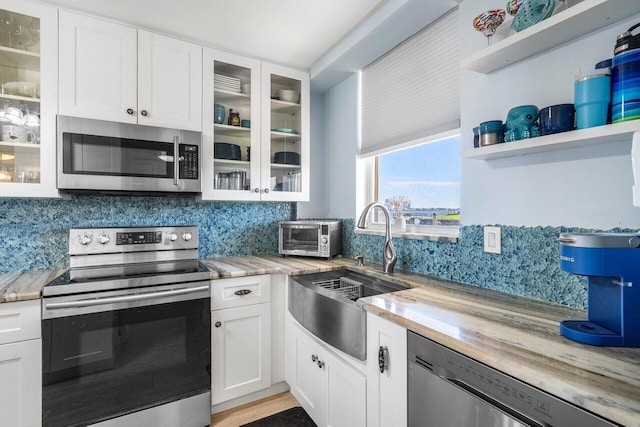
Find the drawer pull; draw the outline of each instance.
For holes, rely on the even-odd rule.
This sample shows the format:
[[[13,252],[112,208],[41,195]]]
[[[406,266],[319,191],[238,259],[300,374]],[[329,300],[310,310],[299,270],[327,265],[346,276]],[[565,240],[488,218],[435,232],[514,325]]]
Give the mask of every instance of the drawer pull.
[[[250,294],[252,291],[248,289],[244,289],[236,291],[235,290],[235,295],[240,296],[242,296]]]

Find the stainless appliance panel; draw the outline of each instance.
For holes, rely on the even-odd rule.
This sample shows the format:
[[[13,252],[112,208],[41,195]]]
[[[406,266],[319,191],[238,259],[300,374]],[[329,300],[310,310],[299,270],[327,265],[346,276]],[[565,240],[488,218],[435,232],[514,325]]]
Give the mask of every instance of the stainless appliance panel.
[[[145,410],[136,412],[116,418],[90,425],[92,427],[121,427],[142,426],[165,427],[173,427],[177,420],[181,427],[186,426],[209,426],[212,418],[208,414],[211,409],[211,393],[207,392],[198,395]]]
[[[165,286],[156,286],[124,290],[78,294],[47,298],[42,300],[42,319],[50,319],[92,313],[96,313],[177,302],[210,297],[210,281],[202,281]]]
[[[70,228],[69,233],[69,254],[72,255],[119,254],[126,252],[139,252],[188,249],[197,249],[199,245],[198,230],[197,226],[181,226],[179,227],[152,227],[122,228],[115,227],[95,228]],[[159,242],[152,241],[146,242],[142,241],[118,243],[118,236],[140,234],[145,235],[150,233],[161,233]],[[99,239],[102,235],[108,238],[108,243],[100,243]],[[122,262],[138,262],[135,258]],[[182,236],[189,234],[188,241]],[[84,237],[88,243],[82,243]]]
[[[465,427],[488,426],[530,426],[534,427],[567,426],[611,427],[617,425],[580,408],[434,342],[409,330],[408,335],[408,427],[426,427],[435,425]]]
[[[46,319],[42,323],[43,367],[43,427],[85,426],[210,392],[210,354],[211,326],[210,298],[203,298],[119,309],[94,313],[86,313]],[[186,421],[194,417],[178,418],[173,417],[165,420],[167,427],[199,427],[203,424],[191,424]],[[210,416],[210,406],[206,405],[197,417]]]
[[[201,191],[201,132],[136,125],[65,116],[58,116],[57,143],[57,185],[59,189],[69,191],[108,191],[115,192],[126,191],[139,193],[154,192],[174,192],[196,193]]]

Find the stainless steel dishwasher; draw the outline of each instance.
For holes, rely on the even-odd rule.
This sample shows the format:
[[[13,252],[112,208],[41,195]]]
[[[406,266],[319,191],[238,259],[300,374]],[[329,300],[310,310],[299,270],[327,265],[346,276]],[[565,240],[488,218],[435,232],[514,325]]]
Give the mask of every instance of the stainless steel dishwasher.
[[[413,427],[424,426],[473,427],[570,426],[583,426],[596,427],[617,425],[491,368],[410,331],[408,335],[408,426]]]

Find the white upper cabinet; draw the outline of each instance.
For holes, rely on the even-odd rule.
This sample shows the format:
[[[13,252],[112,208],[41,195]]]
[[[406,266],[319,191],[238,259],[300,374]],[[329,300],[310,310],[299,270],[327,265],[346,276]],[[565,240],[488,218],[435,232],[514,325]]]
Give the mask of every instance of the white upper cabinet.
[[[202,104],[202,46],[164,36],[143,31],[138,31],[138,123],[142,124],[199,131],[201,130]]]
[[[55,122],[58,100],[58,40],[57,9],[17,0],[1,0],[0,5],[0,79],[2,86],[0,98],[0,197],[57,197],[55,169],[56,126]]]
[[[309,77],[308,73],[206,48],[204,52],[203,151],[203,173],[202,198],[206,200],[309,201]],[[231,112],[239,115],[235,124],[231,119]]]
[[[129,123],[137,123],[137,32],[134,28],[60,10],[59,18],[60,22],[60,114]]]
[[[210,200],[260,200],[260,172],[261,168],[260,155],[261,102],[260,104],[261,65],[260,61],[216,50],[205,48],[203,54],[204,75],[203,88],[204,93],[203,114],[203,151],[202,198]],[[240,126],[230,124],[229,116],[231,110],[239,115]]]
[[[262,176],[262,200],[273,201],[309,201],[310,161],[310,94],[308,73],[262,62],[262,146],[261,150]]]
[[[97,119],[200,131],[202,112],[202,46],[91,17],[60,10],[60,114]]]

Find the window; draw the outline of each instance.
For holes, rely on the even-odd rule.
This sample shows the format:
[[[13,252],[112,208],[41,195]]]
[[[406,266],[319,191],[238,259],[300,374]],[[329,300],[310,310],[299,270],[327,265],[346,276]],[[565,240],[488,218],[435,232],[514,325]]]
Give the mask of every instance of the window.
[[[407,232],[429,233],[435,230],[430,226],[438,226],[438,232],[444,234],[457,233],[460,219],[460,163],[459,156],[460,136],[457,135],[450,137],[377,156],[374,163],[374,200],[385,204],[391,213],[392,221],[397,222],[398,215],[404,217],[407,224]],[[381,216],[377,220],[384,220]]]
[[[358,205],[376,201],[389,207],[392,222],[396,223],[395,231],[449,237],[458,235],[460,219],[460,165],[459,150],[460,142],[459,67],[461,47],[459,32],[458,12],[457,7],[432,22],[420,31],[361,70],[359,84],[359,116],[360,120],[358,182]],[[373,228],[380,228],[385,222],[376,209]]]

